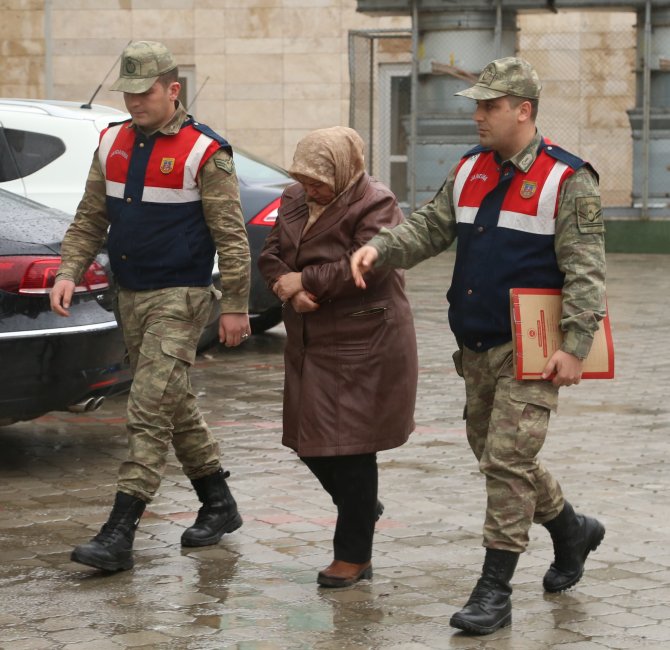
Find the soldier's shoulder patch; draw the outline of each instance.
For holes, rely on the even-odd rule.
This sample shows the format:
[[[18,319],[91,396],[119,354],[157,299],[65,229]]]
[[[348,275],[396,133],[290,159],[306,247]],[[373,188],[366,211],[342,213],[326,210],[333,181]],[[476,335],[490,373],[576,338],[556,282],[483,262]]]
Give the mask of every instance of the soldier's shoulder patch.
[[[581,233],[600,233],[604,232],[604,222],[602,212],[601,204],[599,196],[587,196],[585,197],[578,197],[575,199],[576,203],[577,221],[578,228]]]
[[[234,170],[234,163],[232,158],[230,157],[224,159],[218,157],[214,159],[214,164],[220,169],[224,171],[229,174],[232,174]]]

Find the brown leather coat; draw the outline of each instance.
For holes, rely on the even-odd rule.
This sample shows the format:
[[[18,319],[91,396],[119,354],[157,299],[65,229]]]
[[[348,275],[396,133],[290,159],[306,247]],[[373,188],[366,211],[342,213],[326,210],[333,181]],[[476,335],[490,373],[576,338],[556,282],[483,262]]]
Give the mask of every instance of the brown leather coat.
[[[317,311],[299,314],[287,303],[284,308],[284,320],[287,333],[283,422],[283,444],[293,449],[301,456],[329,456],[370,453],[403,445],[412,430],[418,369],[415,334],[410,307],[405,295],[402,270],[377,269],[365,277],[369,288],[360,291],[353,283],[349,263],[349,255],[373,236],[382,226],[393,227],[404,219],[392,193],[381,183],[364,174],[358,182],[330,205],[302,238],[302,231],[308,215],[304,192],[299,184],[290,186],[284,191],[278,218],[259,260],[259,267],[270,287],[279,276],[292,271],[301,271],[303,287],[316,296],[320,306]]]

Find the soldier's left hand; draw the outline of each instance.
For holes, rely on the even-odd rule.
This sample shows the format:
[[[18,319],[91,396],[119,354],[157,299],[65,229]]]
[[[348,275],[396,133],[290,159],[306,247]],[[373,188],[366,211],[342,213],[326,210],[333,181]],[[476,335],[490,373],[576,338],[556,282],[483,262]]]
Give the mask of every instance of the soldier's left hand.
[[[249,337],[251,333],[250,324],[248,314],[238,313],[225,313],[220,315],[219,324],[219,341],[229,347],[234,347],[238,345]]]
[[[547,363],[542,374],[542,379],[547,379],[552,378],[553,385],[557,387],[564,386],[568,386],[580,383],[581,377],[583,370],[583,361],[571,354],[565,352],[561,350],[556,350]]]

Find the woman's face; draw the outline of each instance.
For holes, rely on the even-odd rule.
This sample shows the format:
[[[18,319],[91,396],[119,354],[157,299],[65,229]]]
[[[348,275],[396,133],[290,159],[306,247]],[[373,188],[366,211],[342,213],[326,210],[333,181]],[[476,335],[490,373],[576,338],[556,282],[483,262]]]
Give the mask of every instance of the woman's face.
[[[317,180],[305,176],[297,175],[295,177],[302,186],[308,197],[313,201],[321,205],[328,205],[335,197],[334,190],[327,184]]]

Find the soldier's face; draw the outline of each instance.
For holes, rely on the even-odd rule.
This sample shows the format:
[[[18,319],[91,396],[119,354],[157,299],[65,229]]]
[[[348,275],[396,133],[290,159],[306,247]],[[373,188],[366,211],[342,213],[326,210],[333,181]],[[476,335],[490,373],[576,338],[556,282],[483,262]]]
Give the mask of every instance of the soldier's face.
[[[149,90],[143,93],[124,93],[124,100],[127,110],[131,114],[133,122],[143,130],[151,132],[159,129],[167,123],[175,112],[175,101],[179,94],[180,86],[179,82],[174,82],[165,87],[160,81],[156,81]]]
[[[521,124],[526,120],[522,117],[527,112],[528,102],[524,102],[516,106],[512,106],[507,95],[496,99],[477,101],[477,106],[473,116],[478,132],[481,145],[490,148],[499,153],[503,159],[508,159],[518,152],[524,145],[519,146],[521,129]]]

